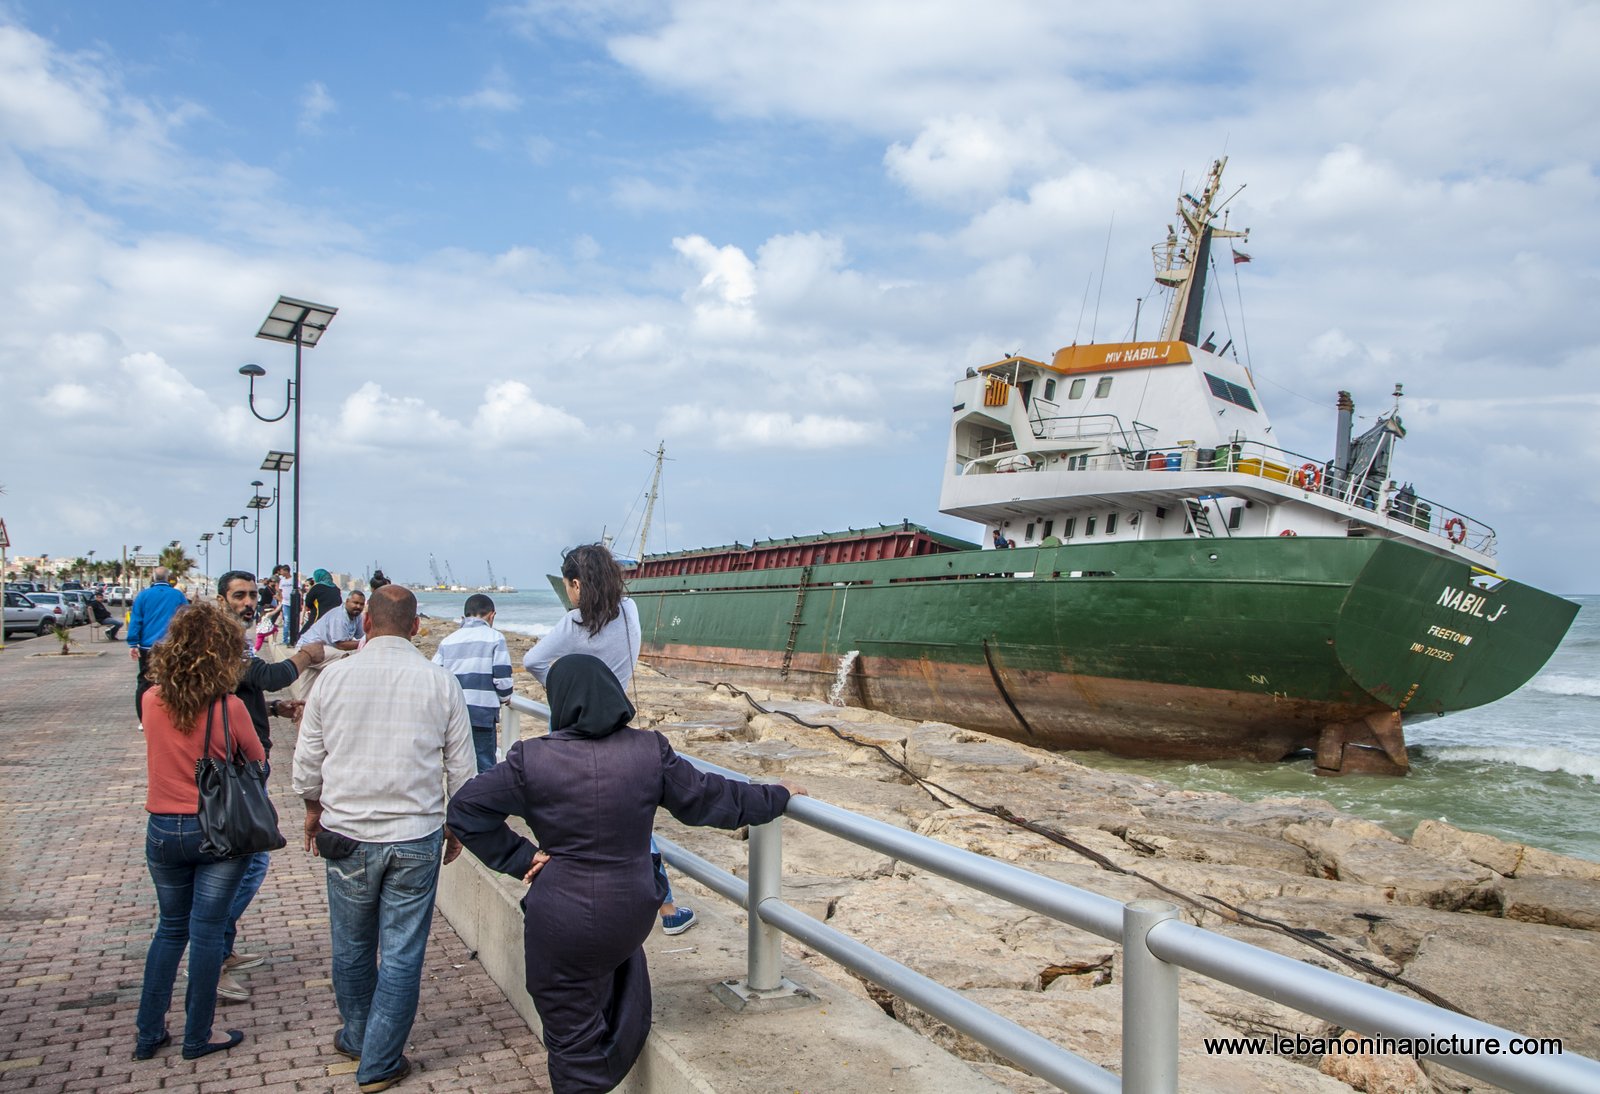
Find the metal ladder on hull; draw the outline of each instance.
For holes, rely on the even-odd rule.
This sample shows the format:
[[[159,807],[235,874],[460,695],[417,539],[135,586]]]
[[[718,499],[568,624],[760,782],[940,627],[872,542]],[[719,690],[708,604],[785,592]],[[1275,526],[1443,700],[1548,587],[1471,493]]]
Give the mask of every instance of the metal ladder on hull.
[[[1196,538],[1215,538],[1215,533],[1210,522],[1205,503],[1193,498],[1185,498],[1184,503],[1192,531]]]
[[[805,599],[812,572],[812,564],[807,564],[802,568],[793,616],[789,623],[789,631],[780,672],[780,679],[786,680],[789,676],[799,630],[803,625],[802,616]]]

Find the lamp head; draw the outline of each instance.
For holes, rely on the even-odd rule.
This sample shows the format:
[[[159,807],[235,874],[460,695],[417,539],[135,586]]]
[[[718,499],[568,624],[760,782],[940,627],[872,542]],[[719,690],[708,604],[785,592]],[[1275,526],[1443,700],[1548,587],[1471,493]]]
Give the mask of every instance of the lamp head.
[[[252,379],[258,378],[266,375],[266,370],[260,365],[253,363],[247,363],[239,368],[239,373]]]
[[[264,485],[262,480],[252,480],[251,485],[254,487],[259,488]]]

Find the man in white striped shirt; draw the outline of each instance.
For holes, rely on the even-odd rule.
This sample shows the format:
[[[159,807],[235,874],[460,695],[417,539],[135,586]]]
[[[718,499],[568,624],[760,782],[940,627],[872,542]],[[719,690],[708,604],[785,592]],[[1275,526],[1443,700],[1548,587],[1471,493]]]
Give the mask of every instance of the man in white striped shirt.
[[[343,1026],[333,1037],[332,1050],[360,1062],[356,1082],[364,1094],[387,1089],[411,1072],[412,1063],[402,1054],[414,1021],[440,865],[456,858],[461,846],[444,826],[447,802],[473,775],[470,724],[460,687],[448,672],[430,663],[409,641],[418,629],[416,597],[405,587],[392,584],[374,592],[364,626],[370,640],[360,656],[343,659],[322,674],[306,703],[294,756],[292,786],[306,803],[306,848],[326,859],[333,984]]]
[[[489,596],[479,593],[469,597],[464,604],[464,617],[461,628],[442,640],[433,661],[449,670],[459,682],[464,695],[471,723],[478,773],[486,771],[496,763],[496,729],[501,705],[508,701],[513,691],[511,662],[505,637],[492,626],[496,614],[494,602]]]

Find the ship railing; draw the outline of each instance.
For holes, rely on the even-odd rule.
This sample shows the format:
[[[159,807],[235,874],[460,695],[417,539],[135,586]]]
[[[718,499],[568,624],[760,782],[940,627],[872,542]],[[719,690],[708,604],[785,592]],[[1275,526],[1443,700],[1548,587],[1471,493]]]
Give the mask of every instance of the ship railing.
[[[1063,1090],[1100,1093],[1173,1094],[1179,1089],[1179,972],[1182,968],[1332,1023],[1346,1036],[1372,1039],[1372,1052],[1392,1052],[1385,1039],[1423,1048],[1412,1053],[1513,1092],[1591,1092],[1600,1089],[1600,1062],[1574,1053],[1536,1054],[1551,1044],[1185,923],[1176,905],[1153,899],[1123,903],[808,797],[793,797],[783,818],[748,829],[745,879],[659,835],[656,840],[667,863],[747,911],[745,976],[734,991],[750,1001],[798,994],[782,975],[782,939],[785,934],[971,1038],[991,1051]],[[1121,945],[1122,1050],[1120,1076],[1027,1029],[782,901],[782,837],[784,821],[800,823]],[[501,734],[506,748],[520,738],[520,715],[549,720],[548,706],[514,694]],[[752,781],[744,774],[686,755],[696,767],[741,782]],[[1269,1034],[1264,1051],[1275,1051]]]
[[[1118,415],[1109,413],[1078,415],[1043,415],[1030,419],[1034,438],[1059,441],[1103,441],[1116,436],[1120,441],[1120,446],[1125,449],[1137,449],[1145,446],[1144,435],[1158,433],[1157,428],[1136,421],[1126,426]]]
[[[1492,527],[1466,514],[1391,483],[1380,486],[1367,477],[1345,475],[1333,467],[1331,462],[1256,441],[1226,443],[1213,449],[1190,445],[1122,453],[1123,465],[1134,470],[1233,472],[1268,479],[1323,495],[1362,513],[1362,519],[1425,534],[1487,555],[1495,554],[1496,534]]]

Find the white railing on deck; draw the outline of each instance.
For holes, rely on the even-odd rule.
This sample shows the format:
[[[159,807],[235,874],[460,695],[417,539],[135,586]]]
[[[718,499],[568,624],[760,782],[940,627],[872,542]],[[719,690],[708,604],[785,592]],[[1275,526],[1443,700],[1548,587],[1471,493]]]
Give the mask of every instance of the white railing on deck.
[[[1019,454],[997,462],[958,461],[956,470],[959,475],[1044,471],[1142,470],[1215,475],[1219,471],[1253,476],[1295,486],[1332,499],[1361,512],[1360,519],[1371,520],[1398,530],[1411,529],[1493,557],[1496,552],[1496,534],[1492,526],[1431,499],[1363,486],[1358,480],[1332,473],[1329,465],[1290,451],[1257,442],[1235,442],[1212,450],[1184,447],[1146,451],[1121,448],[1113,451],[1066,458],[1047,465],[1037,457]],[[991,442],[983,458],[1016,451],[1014,442]]]
[[[1484,1046],[1492,1041],[1503,1053],[1531,1043],[1531,1038],[1184,923],[1175,905],[1157,900],[1116,901],[807,797],[792,798],[784,818],[749,829],[747,881],[658,835],[664,858],[678,870],[752,913],[748,917],[746,987],[754,992],[777,991],[781,982],[781,940],[784,933],[889,991],[1035,1075],[1069,1092],[1173,1094],[1178,1090],[1178,968],[1183,968],[1368,1036]],[[1124,948],[1122,975],[1122,1072],[1120,1077],[862,944],[781,901],[782,825],[786,817],[1120,944]],[[1590,1094],[1600,1088],[1600,1062],[1573,1053],[1536,1055],[1497,1054],[1486,1049],[1467,1053],[1419,1053],[1448,1067],[1515,1092]],[[549,720],[548,706],[514,695],[501,734],[505,748],[521,737],[520,714]],[[697,767],[740,781],[751,781],[743,774],[686,756]]]

